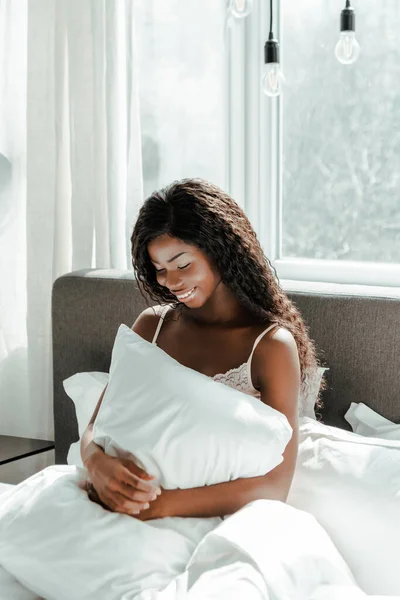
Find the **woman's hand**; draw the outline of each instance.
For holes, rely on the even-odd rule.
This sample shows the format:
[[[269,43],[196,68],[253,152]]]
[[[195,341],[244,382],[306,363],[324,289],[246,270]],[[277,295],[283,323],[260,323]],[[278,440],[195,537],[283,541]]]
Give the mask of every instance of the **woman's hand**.
[[[141,511],[149,509],[151,504],[161,493],[161,489],[153,483],[154,477],[141,469],[132,461],[128,459],[114,458],[104,453],[96,455],[91,461],[85,463],[92,483],[88,490],[89,498],[112,511],[134,516],[138,515]]]
[[[152,501],[147,509],[142,510],[139,514],[134,516],[139,520],[145,521],[162,518],[166,517],[173,516],[173,511],[171,502],[174,490],[166,490],[161,488],[161,495],[158,496],[156,500]]]

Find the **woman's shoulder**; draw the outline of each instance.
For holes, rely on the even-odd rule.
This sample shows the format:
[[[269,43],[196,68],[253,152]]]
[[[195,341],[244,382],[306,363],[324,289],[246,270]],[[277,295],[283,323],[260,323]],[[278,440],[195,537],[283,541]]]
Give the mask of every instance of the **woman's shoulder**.
[[[277,323],[273,324],[265,330],[266,335],[262,334],[260,335],[260,339],[255,350],[258,356],[262,356],[266,359],[271,354],[275,354],[279,353],[286,354],[297,354],[297,345],[293,334],[286,328]]]
[[[146,340],[151,342],[153,340],[160,318],[165,318],[166,314],[173,308],[168,305],[155,305],[144,310],[137,318],[131,328],[135,332]]]
[[[289,371],[299,372],[300,366],[298,350],[296,342],[292,333],[284,327],[278,325],[262,337],[255,350],[252,363],[253,369],[257,375],[257,379],[264,378],[281,373],[286,376]]]

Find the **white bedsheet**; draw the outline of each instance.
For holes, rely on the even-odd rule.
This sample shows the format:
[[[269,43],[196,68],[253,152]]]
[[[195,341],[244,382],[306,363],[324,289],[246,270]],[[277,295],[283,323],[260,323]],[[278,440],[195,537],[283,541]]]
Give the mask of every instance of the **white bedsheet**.
[[[379,600],[377,596],[366,596],[357,586],[349,569],[324,530],[311,515],[276,501],[259,500],[248,505],[234,515],[223,521],[205,535],[202,524],[197,530],[199,535],[197,548],[191,543],[187,545],[186,569],[170,568],[170,582],[161,588],[148,582],[146,589],[140,589],[125,582],[110,580],[106,589],[96,590],[97,579],[106,576],[103,565],[113,561],[112,550],[106,542],[119,520],[117,515],[103,521],[97,505],[90,506],[82,494],[79,501],[86,511],[83,518],[95,518],[91,524],[94,538],[90,542],[101,547],[104,559],[98,573],[97,561],[90,567],[92,573],[77,585],[71,586],[80,558],[78,541],[81,524],[79,511],[64,536],[65,524],[62,516],[60,530],[52,537],[50,532],[42,531],[50,554],[58,534],[64,535],[62,542],[65,546],[64,561],[68,554],[75,557],[75,563],[67,560],[58,574],[58,583],[46,600],[75,600],[79,599],[114,600],[362,600],[368,598]],[[23,570],[19,572],[18,556],[10,556],[17,548],[11,544],[7,549],[3,538],[0,543],[0,580],[1,600],[37,600],[45,594],[30,584],[33,580],[28,564],[38,566],[41,578],[51,577],[58,565],[40,565],[41,553],[37,552],[37,536],[43,526],[37,527],[33,522],[28,531],[18,528],[18,519],[24,520],[35,503],[30,501],[27,510],[26,493],[32,498],[35,484],[31,478],[5,494],[9,503],[15,493],[15,503],[24,502],[22,512],[13,509],[13,517],[8,521],[4,513],[0,520],[0,532],[24,531],[21,546],[24,550]],[[61,472],[50,468],[44,471],[59,483],[54,490],[59,502],[63,500]],[[63,467],[62,471],[68,474],[65,478],[70,494],[72,467]],[[182,564],[183,556],[176,557],[171,550],[170,564]],[[87,531],[83,531],[83,552],[87,554]],[[95,520],[105,523],[109,531],[96,527]],[[68,502],[63,504],[63,512],[68,512],[71,507]],[[187,521],[193,538],[193,518]],[[48,525],[53,528],[58,525],[53,521]]]
[[[10,484],[2,483],[0,481],[0,496],[7,491],[11,490],[14,486]]]

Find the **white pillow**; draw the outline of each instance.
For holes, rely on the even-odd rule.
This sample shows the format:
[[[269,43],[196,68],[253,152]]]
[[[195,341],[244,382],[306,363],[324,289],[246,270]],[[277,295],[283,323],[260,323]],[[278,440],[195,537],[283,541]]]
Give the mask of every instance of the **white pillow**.
[[[93,414],[102,393],[109,380],[109,374],[101,372],[82,372],[73,375],[63,381],[64,390],[67,394],[74,402],[80,439],[89,422]],[[71,444],[69,450],[66,463],[83,467],[80,452],[80,441]]]
[[[109,380],[109,374],[100,372],[82,372],[73,375],[63,381],[65,391],[74,403],[78,422],[79,438],[86,428],[99,400],[100,396]],[[321,384],[322,377],[329,368],[318,367],[311,379],[306,395],[300,398],[299,407],[300,416],[308,417],[316,419],[314,409]],[[83,467],[80,454],[80,441],[71,444],[67,459],[67,463]]]
[[[92,416],[102,392],[109,381],[109,374],[101,372],[83,372],[74,375],[63,381],[64,390],[73,401],[75,406],[77,420],[79,433],[79,437],[81,437],[89,422]]]
[[[146,471],[154,475],[165,489],[188,488],[214,484],[243,477],[260,476],[270,471],[282,462],[282,454],[293,432],[285,416],[254,397],[244,394],[180,364],[155,345],[146,341],[125,325],[121,325],[117,334],[112,354],[109,383],[94,425],[94,441],[105,449],[107,454],[135,459]]]
[[[400,443],[362,437],[353,433],[306,419],[300,425],[300,441],[298,458],[294,478],[288,500],[292,506],[309,512],[314,515],[326,530],[350,567],[360,587],[368,594],[400,595],[400,571],[399,566],[400,550]]]
[[[352,403],[345,416],[345,418],[351,426],[354,433],[365,436],[370,436],[390,440],[396,440],[400,441],[400,424],[396,424],[380,415],[364,404],[362,403]]]

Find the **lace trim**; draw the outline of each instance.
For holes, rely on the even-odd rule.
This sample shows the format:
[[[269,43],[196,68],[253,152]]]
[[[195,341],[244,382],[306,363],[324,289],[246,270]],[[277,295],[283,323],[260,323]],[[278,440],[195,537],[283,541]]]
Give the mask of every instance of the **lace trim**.
[[[213,377],[214,381],[221,383],[245,393],[249,393],[253,394],[258,393],[253,386],[249,376],[248,363],[246,362],[241,365],[240,367],[231,369],[225,373],[218,374]]]
[[[218,374],[213,377],[214,381],[221,383],[247,394],[260,398],[260,392],[254,388],[249,375],[248,363],[244,363],[240,367],[231,369],[225,373]],[[299,417],[307,416],[306,407],[311,401],[314,405],[317,390],[312,390],[310,400],[308,394],[301,390],[300,389],[299,398]]]

